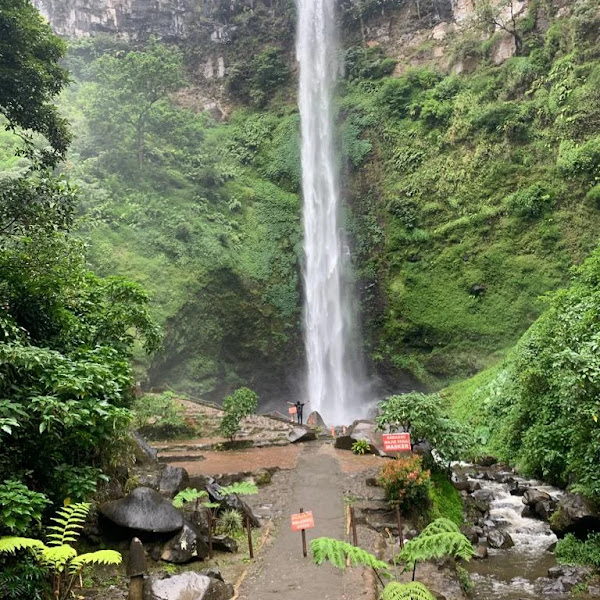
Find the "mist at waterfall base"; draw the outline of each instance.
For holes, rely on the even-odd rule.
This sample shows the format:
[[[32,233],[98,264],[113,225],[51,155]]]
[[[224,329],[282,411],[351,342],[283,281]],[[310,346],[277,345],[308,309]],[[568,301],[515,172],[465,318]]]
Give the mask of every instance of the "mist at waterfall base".
[[[328,424],[342,424],[367,415],[369,408],[368,384],[365,374],[353,301],[348,245],[341,225],[341,199],[335,154],[333,93],[338,71],[337,56],[337,38],[334,0],[298,0],[297,58],[300,66],[299,99],[302,144],[301,148],[304,240],[304,288],[305,298],[304,329],[307,369],[306,394],[310,411],[317,410]]]

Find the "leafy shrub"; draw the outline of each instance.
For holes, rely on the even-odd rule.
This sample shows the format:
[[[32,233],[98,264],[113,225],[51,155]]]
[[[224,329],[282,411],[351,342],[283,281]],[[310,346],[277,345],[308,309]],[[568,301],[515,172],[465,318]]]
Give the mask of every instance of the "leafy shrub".
[[[425,122],[430,127],[442,126],[446,125],[452,116],[453,108],[452,103],[445,101],[441,101],[431,98],[426,100],[421,107],[419,118]]]
[[[135,418],[134,424],[143,436],[149,439],[165,439],[181,437],[190,437],[198,432],[198,425],[192,425],[186,421],[184,407],[178,402],[175,393],[165,391],[162,395],[147,394],[137,399],[133,407]]]
[[[547,209],[551,208],[554,198],[553,193],[541,184],[537,183],[529,187],[518,191],[508,197],[507,202],[513,213],[521,218],[534,219],[540,217]]]
[[[562,539],[558,541],[555,552],[557,560],[560,563],[579,565],[589,565],[600,569],[600,533],[589,534],[585,541],[578,540],[573,534],[568,534]]]
[[[102,473],[101,469],[90,466],[80,466],[78,467],[62,463],[55,468],[55,477],[56,481],[55,485],[59,498],[68,499],[79,502],[89,500],[96,492],[99,481],[109,482],[109,477]]]
[[[422,512],[428,505],[430,478],[430,472],[422,468],[422,458],[417,455],[388,461],[381,469],[377,478],[377,484],[384,489],[386,498],[390,504],[397,505],[404,511],[413,511]]]
[[[14,555],[21,550],[29,551],[37,563],[45,569],[52,581],[53,592],[52,597],[56,600],[66,600],[72,597],[73,588],[79,580],[79,576],[86,566],[102,564],[120,564],[122,560],[121,554],[113,550],[102,550],[86,553],[80,555],[72,545],[78,538],[91,506],[86,503],[77,503],[58,509],[57,516],[52,519],[56,524],[48,527],[49,531],[47,545],[39,539],[13,536],[0,538],[0,555]]]
[[[560,173],[566,177],[571,177],[580,176],[587,180],[595,181],[600,175],[600,136],[596,136],[581,144],[576,144],[569,141],[563,141],[560,146],[559,154],[557,165]]]
[[[368,441],[363,439],[359,439],[353,443],[351,448],[353,453],[359,455],[363,455],[367,453],[370,449],[370,445]]]
[[[243,529],[243,522],[242,515],[237,510],[231,509],[223,511],[219,516],[217,523],[217,529],[221,534],[233,536],[240,533]]]
[[[9,533],[21,535],[41,524],[42,512],[49,502],[45,495],[31,490],[21,482],[13,480],[6,480],[0,486],[0,533]]]
[[[469,451],[470,439],[468,428],[451,418],[447,411],[446,404],[442,397],[437,394],[426,395],[419,392],[412,392],[408,394],[392,396],[379,404],[380,412],[375,421],[379,429],[388,429],[392,431],[402,430],[410,433],[412,445],[428,441],[434,449],[440,460],[445,463],[462,458]]]
[[[393,71],[397,63],[397,60],[386,57],[383,48],[377,46],[366,48],[354,46],[345,51],[344,62],[346,76],[350,79],[378,79],[390,75]]]
[[[23,555],[11,557],[0,557],[0,597],[4,600],[40,600],[48,598],[51,593],[47,580],[47,570],[44,566],[37,564],[31,556]]]
[[[232,394],[226,397],[223,405],[224,411],[224,415],[221,421],[220,428],[221,434],[227,437],[232,441],[234,440],[236,435],[241,430],[240,423],[243,418],[255,412],[258,405],[258,395],[247,387],[241,387]]]
[[[431,523],[416,537],[406,542],[397,559],[411,566],[418,562],[450,556],[460,558],[467,561],[474,556],[474,551],[470,542],[460,531],[459,527],[453,522],[444,518],[439,518]]]
[[[600,208],[600,184],[596,185],[588,191],[586,195],[586,199],[592,202],[596,205],[596,207]]]

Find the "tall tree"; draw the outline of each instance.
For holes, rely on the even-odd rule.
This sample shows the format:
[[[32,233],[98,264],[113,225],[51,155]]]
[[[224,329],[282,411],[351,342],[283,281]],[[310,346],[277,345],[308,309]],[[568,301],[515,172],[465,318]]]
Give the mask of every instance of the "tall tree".
[[[91,70],[97,84],[86,107],[92,130],[98,136],[108,135],[112,138],[122,138],[129,128],[134,135],[138,169],[143,167],[145,156],[145,138],[147,122],[158,102],[179,89],[185,84],[182,55],[178,50],[166,46],[152,38],[144,50],[129,51],[125,56],[104,55],[93,63]]]
[[[5,128],[17,131],[27,144],[29,154],[38,156],[44,166],[53,166],[65,155],[70,139],[66,121],[60,117],[53,101],[69,81],[68,73],[58,64],[66,49],[64,42],[54,35],[49,26],[28,0],[0,0],[0,114],[6,118]],[[40,134],[46,138],[51,147],[34,151],[32,134]]]
[[[479,24],[487,31],[500,29],[510,34],[513,38],[515,42],[515,51],[517,56],[522,55],[523,45],[523,41],[519,31],[517,21],[520,10],[518,10],[514,0],[502,0],[499,2],[493,2],[490,0],[478,0],[475,4],[475,17]]]

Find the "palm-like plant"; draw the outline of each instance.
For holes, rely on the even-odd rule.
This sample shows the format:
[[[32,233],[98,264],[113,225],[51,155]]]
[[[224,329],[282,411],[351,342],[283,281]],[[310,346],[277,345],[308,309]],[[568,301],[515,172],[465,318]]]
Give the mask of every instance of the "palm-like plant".
[[[15,554],[20,550],[29,550],[38,562],[47,569],[52,579],[53,597],[57,600],[65,600],[70,597],[74,584],[84,568],[89,565],[106,564],[120,564],[122,560],[121,554],[112,550],[102,550],[79,555],[76,549],[71,545],[77,541],[90,508],[90,503],[75,503],[60,509],[52,520],[56,524],[49,527],[50,533],[46,544],[39,539],[13,536],[0,538],[0,554]]]
[[[413,568],[413,581],[415,573],[416,562],[423,561],[449,556],[460,558],[467,561],[475,554],[470,542],[460,531],[459,527],[449,519],[439,518],[432,522],[422,531],[420,535],[405,543],[403,548],[396,559]]]
[[[471,544],[452,521],[442,518],[434,521],[424,529],[420,535],[406,544],[396,559],[405,564],[406,568],[413,567],[413,582],[403,583],[392,581],[385,585],[382,578],[392,579],[388,563],[379,560],[372,554],[358,547],[343,541],[330,538],[318,538],[311,541],[311,548],[314,563],[318,565],[328,562],[343,571],[348,565],[369,567],[375,572],[383,588],[382,600],[434,600],[433,596],[423,584],[414,581],[414,571],[417,561],[448,556],[453,556],[469,560],[474,554]]]

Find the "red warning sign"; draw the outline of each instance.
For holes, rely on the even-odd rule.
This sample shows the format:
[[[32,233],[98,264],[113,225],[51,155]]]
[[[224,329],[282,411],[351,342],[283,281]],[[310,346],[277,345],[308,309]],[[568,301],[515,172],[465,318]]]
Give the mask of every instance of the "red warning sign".
[[[411,451],[410,433],[396,433],[392,434],[384,434],[383,436],[384,452],[398,452]]]
[[[307,529],[310,529],[315,527],[313,515],[312,511],[309,511],[291,515],[291,525],[292,531],[299,531]]]

